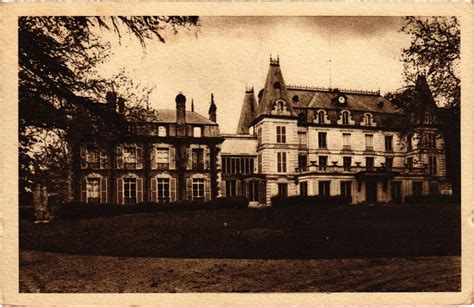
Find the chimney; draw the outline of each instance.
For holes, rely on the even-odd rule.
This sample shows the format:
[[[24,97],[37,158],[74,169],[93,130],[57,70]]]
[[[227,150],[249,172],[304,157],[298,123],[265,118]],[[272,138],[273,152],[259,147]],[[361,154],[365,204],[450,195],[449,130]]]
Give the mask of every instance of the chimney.
[[[186,122],[186,109],[185,111],[186,103],[186,97],[180,92],[176,97],[175,102],[176,100],[176,116],[177,124],[180,125],[184,125]]]
[[[216,113],[217,109],[216,104],[214,102],[214,97],[212,93],[211,96],[211,104],[209,110],[209,120],[216,122],[216,117],[217,117]]]

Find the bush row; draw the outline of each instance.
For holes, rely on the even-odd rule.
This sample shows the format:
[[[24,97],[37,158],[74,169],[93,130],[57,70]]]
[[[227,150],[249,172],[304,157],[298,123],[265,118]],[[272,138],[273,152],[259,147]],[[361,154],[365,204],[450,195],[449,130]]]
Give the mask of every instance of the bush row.
[[[451,195],[426,195],[418,196],[410,195],[405,197],[405,203],[412,204],[416,203],[419,204],[435,204],[450,203],[459,202],[460,200]]]
[[[68,220],[82,218],[89,218],[103,216],[108,216],[125,214],[154,212],[171,211],[211,210],[215,209],[232,208],[247,208],[249,203],[248,199],[242,196],[234,196],[230,197],[219,197],[214,201],[205,202],[199,201],[186,201],[167,203],[145,203],[121,205],[117,204],[92,204],[78,203],[66,204],[51,208],[54,219],[63,219]],[[20,208],[20,219],[34,219],[34,207],[29,207],[25,208]]]
[[[339,195],[335,196],[321,196],[317,195],[313,196],[303,196],[297,195],[299,196],[290,196],[286,197],[278,196],[272,196],[271,201],[273,207],[301,206],[324,206],[326,205],[331,206],[336,205],[347,204],[351,203],[351,197],[347,197]]]

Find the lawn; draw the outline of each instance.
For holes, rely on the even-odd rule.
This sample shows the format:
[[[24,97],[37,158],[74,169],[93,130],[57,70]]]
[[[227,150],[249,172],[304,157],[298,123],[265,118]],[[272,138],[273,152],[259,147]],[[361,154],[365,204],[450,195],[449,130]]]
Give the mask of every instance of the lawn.
[[[47,224],[34,224],[28,220],[20,220],[20,249],[74,254],[130,257],[221,258],[302,259],[437,256],[460,255],[460,205],[451,204],[438,205],[397,205],[363,206],[305,207],[257,209],[230,209],[142,213],[73,220],[60,220]]]

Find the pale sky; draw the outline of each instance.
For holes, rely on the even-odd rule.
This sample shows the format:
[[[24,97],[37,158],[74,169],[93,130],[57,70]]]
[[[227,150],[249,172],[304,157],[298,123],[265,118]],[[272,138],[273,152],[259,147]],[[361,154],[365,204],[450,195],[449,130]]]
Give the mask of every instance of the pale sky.
[[[329,87],[329,69],[331,69],[331,87],[365,90],[381,90],[382,94],[400,88],[402,84],[402,64],[399,60],[401,49],[409,45],[410,40],[407,35],[398,32],[403,23],[403,19],[395,17],[200,17],[200,28],[181,31],[177,34],[165,35],[166,43],[149,42],[144,51],[136,40],[122,39],[120,44],[113,42],[112,49],[113,54],[101,70],[102,75],[109,76],[124,68],[135,81],[156,88],[150,96],[149,106],[158,109],[175,109],[175,95],[182,91],[187,98],[187,108],[190,109],[191,99],[194,99],[195,111],[207,117],[211,92],[214,93],[217,110],[217,120],[223,133],[235,133],[245,92],[246,85],[255,87],[256,93],[263,87],[269,64],[269,55],[279,55],[281,68],[286,84],[325,87]]]

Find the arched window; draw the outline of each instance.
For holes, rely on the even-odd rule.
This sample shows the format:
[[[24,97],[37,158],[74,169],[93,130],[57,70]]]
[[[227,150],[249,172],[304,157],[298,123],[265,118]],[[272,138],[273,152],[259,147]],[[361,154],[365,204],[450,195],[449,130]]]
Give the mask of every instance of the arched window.
[[[348,125],[349,123],[349,112],[347,111],[343,111],[342,114],[342,124],[344,125]]]
[[[367,113],[365,114],[364,115],[364,125],[367,126],[372,126],[372,114],[368,113]]]
[[[321,110],[322,111],[318,111],[317,115],[318,119],[318,124],[324,124],[325,122],[324,118],[325,116],[325,111]]]

